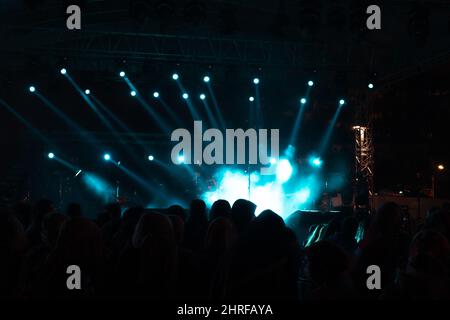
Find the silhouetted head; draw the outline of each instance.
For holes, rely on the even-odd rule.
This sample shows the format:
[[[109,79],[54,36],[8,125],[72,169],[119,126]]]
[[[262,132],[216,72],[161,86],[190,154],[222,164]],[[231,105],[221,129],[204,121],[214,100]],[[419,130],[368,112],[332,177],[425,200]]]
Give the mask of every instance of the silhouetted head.
[[[102,249],[101,232],[97,225],[91,220],[82,217],[80,218],[75,218],[67,220],[62,226],[59,235],[56,246],[57,255],[65,261],[71,261],[88,264],[95,264],[100,260],[102,253]]]
[[[169,218],[172,224],[175,238],[177,245],[181,245],[183,243],[184,237],[184,231],[185,227],[182,218],[176,215],[169,215]]]
[[[41,234],[42,241],[48,245],[48,246],[53,247],[56,245],[62,225],[67,221],[67,217],[61,214],[54,213],[46,216],[43,221],[42,225]]]
[[[30,203],[29,202],[21,201],[14,206],[14,214],[19,220],[22,224],[25,229],[26,229],[30,222],[30,221],[32,214],[32,207]]]
[[[168,216],[162,214],[156,213],[147,213],[142,215],[137,225],[133,236],[132,243],[135,248],[140,248],[143,244],[146,237],[151,236],[163,239],[169,239],[174,240],[174,236],[172,224]]]
[[[187,221],[186,220],[186,212],[184,208],[183,208],[179,205],[171,205],[167,210],[167,214],[170,215],[176,215],[182,218],[183,222]]]
[[[208,250],[221,252],[230,249],[232,243],[234,239],[234,229],[233,225],[230,220],[222,217],[218,217],[210,223],[206,236],[205,244],[205,248]]]
[[[36,204],[33,211],[33,216],[32,223],[40,226],[41,222],[45,215],[54,212],[53,202],[47,199],[40,199]]]
[[[358,226],[358,221],[353,217],[347,217],[342,221],[341,231],[343,235],[348,237],[351,238],[355,236]]]
[[[143,214],[145,210],[141,207],[131,207],[124,211],[122,218],[123,224],[123,229],[128,232],[134,232],[134,230],[140,218]]]
[[[222,199],[214,202],[210,210],[209,216],[209,220],[211,221],[219,217],[230,218],[231,211],[231,207],[228,201]]]
[[[118,203],[109,203],[105,208],[105,210],[109,219],[114,220],[119,219],[121,216],[121,205]]]
[[[264,210],[252,221],[251,226],[251,233],[258,233],[259,236],[271,238],[269,237],[277,236],[285,232],[285,224],[283,219],[277,214],[271,210]]]
[[[325,232],[323,239],[328,239],[330,238],[339,231],[340,228],[339,221],[337,218],[333,218],[335,219],[330,220],[326,227]]]
[[[5,252],[13,253],[14,254],[23,252],[25,250],[26,242],[26,238],[24,230],[22,225],[16,217],[11,214],[4,208],[0,210],[0,250],[2,253]]]
[[[393,202],[389,202],[382,205],[377,211],[370,225],[369,229],[365,238],[365,243],[370,242],[369,243],[375,239],[380,237],[386,240],[396,235],[400,231],[401,227],[401,221],[402,213],[401,209],[398,205]]]
[[[425,230],[416,234],[413,239],[410,246],[409,254],[409,258],[412,259],[416,256],[420,254],[424,254],[432,256],[437,259],[448,264],[450,256],[450,245],[446,237],[439,233],[433,230]]]
[[[206,209],[206,205],[204,201],[199,199],[195,199],[191,201],[190,206],[190,213],[189,220],[193,221],[197,223],[205,224],[207,222]]]
[[[66,213],[68,217],[73,218],[82,217],[82,210],[80,204],[76,203],[70,203],[67,208],[67,209]]]
[[[250,201],[243,199],[239,199],[234,202],[231,211],[231,218],[238,232],[241,233],[245,231],[249,226],[251,222],[255,216],[256,205]]]
[[[306,248],[306,254],[308,265],[308,271],[310,276],[313,281],[320,285],[335,281],[339,276],[348,269],[349,263],[345,252],[336,245],[327,241],[319,241]]]

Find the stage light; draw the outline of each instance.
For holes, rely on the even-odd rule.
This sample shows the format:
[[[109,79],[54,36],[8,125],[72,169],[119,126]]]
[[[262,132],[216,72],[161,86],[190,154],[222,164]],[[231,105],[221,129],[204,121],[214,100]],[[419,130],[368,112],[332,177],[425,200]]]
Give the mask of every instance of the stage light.
[[[369,83],[368,86],[369,89],[373,89],[374,87],[375,86],[371,83]]]
[[[201,100],[205,100],[206,96],[205,94],[200,94],[200,98]]]
[[[252,102],[256,99],[252,96],[250,98],[249,96],[249,101]]]
[[[189,97],[190,96],[186,93],[185,93],[182,95],[183,99],[187,100]]]
[[[345,100],[344,99],[340,99],[339,102],[340,105],[344,105],[345,104]]]
[[[123,71],[122,71],[119,73],[120,77],[125,77],[126,73]]]
[[[259,84],[260,81],[259,78],[254,78],[253,81],[254,84]]]
[[[276,171],[276,175],[277,179],[280,183],[283,183],[289,180],[293,172],[293,169],[291,164],[287,159],[283,159],[279,161]]]
[[[130,93],[131,96],[135,97],[137,94],[135,90],[132,90]]]
[[[178,80],[179,79],[179,75],[175,73],[172,75],[172,79],[174,80]]]
[[[64,68],[63,67],[60,71],[61,74],[65,75],[67,72],[68,71]]]
[[[106,153],[105,155],[104,153],[103,159],[106,161],[110,161],[111,159],[111,158],[110,154]]]
[[[205,76],[203,79],[204,82],[206,83],[210,82],[210,77],[209,76]]]
[[[36,89],[34,86],[30,86],[29,89],[29,91],[33,93],[34,91],[35,93]]]
[[[444,165],[440,164],[437,166],[437,168],[438,170],[443,171],[445,169]]]
[[[300,99],[301,104],[305,104],[307,100],[305,99],[307,98],[301,98],[301,101]]]
[[[153,155],[149,155],[148,158],[149,161],[153,161],[154,160],[154,156]]]
[[[74,177],[76,177],[82,173],[82,172],[81,168],[80,170],[78,170]]]
[[[179,155],[177,159],[179,164],[181,164],[185,162],[185,157],[183,155]]]
[[[159,92],[155,91],[153,94],[154,99],[155,98],[158,98],[160,96]]]
[[[314,82],[310,80],[309,82],[308,80],[308,86],[312,87],[314,84]]]
[[[53,159],[55,157],[54,153],[50,152],[49,154],[48,152],[48,157],[49,159]]]
[[[312,166],[315,167],[321,167],[323,163],[322,159],[319,157],[311,157],[309,161]]]
[[[272,165],[276,164],[277,160],[276,159],[272,157],[271,159],[270,157],[270,164]]]
[[[86,95],[89,95],[91,93],[89,89],[86,89],[85,92]]]

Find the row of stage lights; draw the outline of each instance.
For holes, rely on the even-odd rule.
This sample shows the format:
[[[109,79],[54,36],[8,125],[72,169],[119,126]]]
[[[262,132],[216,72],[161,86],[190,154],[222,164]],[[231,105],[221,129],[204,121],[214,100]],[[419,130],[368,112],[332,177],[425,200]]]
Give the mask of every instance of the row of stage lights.
[[[178,81],[181,77],[175,72],[172,76],[172,80]],[[208,83],[212,80],[209,76],[203,76],[203,82]],[[182,94],[182,98],[185,100],[189,99],[189,95],[186,91]],[[29,87],[29,91],[33,94],[36,90],[36,87],[32,85]],[[138,94],[136,90],[131,90],[130,95],[135,98]],[[157,99],[160,97],[160,93],[157,91],[153,92],[153,97]],[[254,84],[257,85],[261,82],[259,78],[254,78],[253,81]],[[63,75],[67,75],[67,69],[63,68],[59,71]],[[314,81],[310,80],[306,83],[310,87],[314,87]],[[125,71],[120,71],[119,74],[120,77],[124,78],[126,75]],[[199,96],[200,100],[205,100],[206,96],[203,92]],[[300,100],[301,104],[306,104],[307,99],[303,97]],[[84,92],[86,95],[90,95],[91,93],[90,89],[86,89]],[[370,89],[374,89],[374,84],[369,82],[368,87]],[[251,102],[255,102],[255,97],[250,95],[249,100]],[[340,98],[339,103],[341,105],[345,105],[345,100]]]
[[[319,157],[315,156],[311,156],[309,160],[309,164],[313,167],[320,168],[323,164],[323,160]],[[113,159],[110,153],[104,153],[102,157],[104,161],[112,161]],[[183,155],[179,155],[177,159],[178,160],[178,164],[182,164],[185,162],[185,158]],[[271,159],[270,157],[270,165],[274,165],[278,162],[277,159],[272,157]],[[56,155],[52,152],[51,152],[47,155],[49,159],[54,159]],[[152,162],[156,159],[153,155],[148,155],[147,159]]]

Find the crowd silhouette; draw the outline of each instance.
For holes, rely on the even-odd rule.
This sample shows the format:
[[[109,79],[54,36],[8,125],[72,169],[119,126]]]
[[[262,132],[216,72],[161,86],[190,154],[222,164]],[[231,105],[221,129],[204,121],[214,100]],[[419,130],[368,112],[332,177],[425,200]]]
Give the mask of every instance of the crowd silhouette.
[[[34,204],[20,203],[12,207],[1,206],[0,219],[0,293],[3,298],[30,299],[40,298],[77,299],[89,298],[152,299],[165,299],[219,301],[228,299],[283,300],[359,299],[365,300],[422,299],[448,299],[450,295],[450,209],[446,206],[430,210],[425,220],[413,228],[405,228],[403,210],[394,203],[387,203],[366,217],[350,213],[339,219],[328,221],[319,233],[312,225],[306,239],[299,239],[297,230],[288,227],[279,215],[269,209],[255,216],[256,205],[242,198],[231,205],[225,200],[217,200],[209,210],[202,200],[194,199],[187,210],[176,205],[164,209],[124,208],[115,203],[107,205],[95,219],[89,219],[77,203],[70,204],[63,213],[56,211],[51,201],[43,199]],[[68,265],[78,265],[82,273],[80,290],[69,290],[66,285]],[[380,266],[382,286],[381,290],[369,290],[367,286],[367,268],[371,265]]]

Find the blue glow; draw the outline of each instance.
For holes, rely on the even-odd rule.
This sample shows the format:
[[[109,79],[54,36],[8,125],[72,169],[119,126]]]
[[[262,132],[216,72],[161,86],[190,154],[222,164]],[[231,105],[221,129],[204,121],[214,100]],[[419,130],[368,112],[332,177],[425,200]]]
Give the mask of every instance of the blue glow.
[[[172,79],[174,80],[178,80],[179,79],[179,75],[175,73],[172,75]]]
[[[293,172],[293,168],[290,162],[286,159],[283,159],[279,161],[279,162],[276,169],[276,175],[277,179],[280,183],[284,183],[288,181],[290,178]]]
[[[187,93],[183,93],[182,97],[184,97],[182,98],[186,100],[190,97],[189,96]]]
[[[54,153],[50,152],[49,154],[48,152],[48,157],[49,159],[53,159],[55,157]]]
[[[205,76],[203,79],[204,82],[206,83],[210,82],[210,77],[209,76]]]
[[[111,158],[110,154],[106,153],[106,155],[105,153],[103,157],[105,161],[110,161],[111,159]]]
[[[314,84],[315,83],[311,80],[309,81],[308,82],[308,86],[312,87]]]
[[[249,101],[252,102],[255,100],[253,96],[251,96],[250,98],[249,96]]]
[[[320,157],[311,157],[309,161],[312,166],[315,167],[321,167],[323,163],[323,162]]]
[[[301,98],[300,102],[302,103],[300,104],[305,104],[307,102],[306,98]]]
[[[84,173],[81,178],[86,187],[96,195],[102,198],[105,202],[105,203],[111,201],[114,193],[113,188],[104,180],[98,176],[95,175],[90,173]]]
[[[344,99],[340,99],[339,102],[340,105],[344,105],[345,104],[345,100]]]
[[[306,187],[302,189],[295,194],[295,200],[298,201],[299,204],[303,204],[307,202],[308,201],[311,194],[310,188]]]
[[[200,98],[201,100],[205,100],[206,99],[206,95],[204,94],[200,94]]]
[[[122,71],[119,73],[120,77],[125,77],[126,73],[123,71]]]
[[[261,176],[259,172],[252,172],[249,177],[248,173],[237,169],[221,169],[213,176],[217,182],[217,187],[205,192],[201,197],[209,205],[220,199],[226,200],[232,204],[238,199],[246,199],[251,201],[257,205],[256,214],[260,213],[264,210],[268,209],[272,210],[284,218],[286,218],[295,211],[311,208],[313,201],[320,196],[319,184],[316,177],[299,177],[288,184],[283,184],[273,176],[269,180],[267,176]]]
[[[160,96],[159,92],[155,91],[153,94],[154,99],[155,98],[158,98]]]
[[[34,86],[30,86],[29,89],[29,91],[33,93],[34,91],[35,93],[36,89]]]
[[[68,71],[64,68],[63,67],[60,71],[61,74],[65,75],[67,72]]]
[[[277,163],[277,159],[276,159],[272,157],[271,159],[270,157],[270,164],[273,165]]]
[[[153,155],[149,155],[148,158],[149,161],[153,161],[154,160],[154,156]]]
[[[89,95],[91,93],[89,89],[86,89],[85,92],[86,95]]]
[[[254,78],[253,81],[254,84],[259,84],[260,81],[259,78]]]
[[[179,164],[181,164],[185,162],[185,157],[183,155],[179,155],[177,159]]]
[[[130,93],[131,96],[135,97],[137,94],[138,93],[134,90],[133,89]]]

